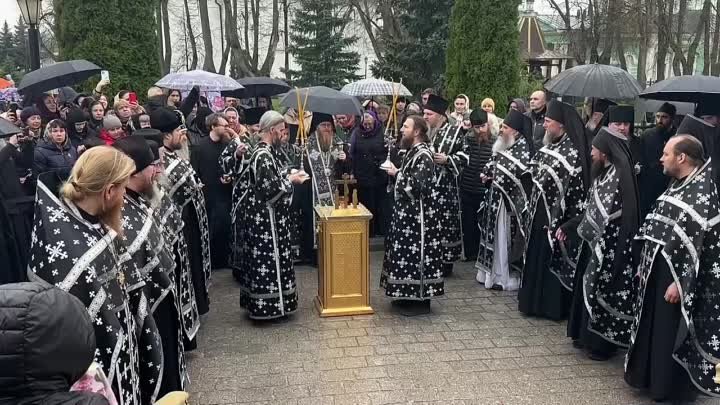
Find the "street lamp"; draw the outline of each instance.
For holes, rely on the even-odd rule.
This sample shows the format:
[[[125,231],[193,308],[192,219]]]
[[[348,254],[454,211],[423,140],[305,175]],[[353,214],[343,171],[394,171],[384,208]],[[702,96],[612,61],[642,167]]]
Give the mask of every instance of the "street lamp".
[[[25,22],[29,27],[28,35],[30,52],[30,58],[31,70],[35,70],[40,68],[40,61],[39,32],[38,28],[41,6],[41,0],[18,0],[18,4]]]

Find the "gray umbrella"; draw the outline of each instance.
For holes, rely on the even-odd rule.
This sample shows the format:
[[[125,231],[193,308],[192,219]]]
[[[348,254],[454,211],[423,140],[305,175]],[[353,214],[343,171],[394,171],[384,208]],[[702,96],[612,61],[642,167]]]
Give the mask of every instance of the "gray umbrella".
[[[658,82],[644,90],[639,96],[643,98],[658,100],[664,100],[688,102],[696,103],[710,96],[720,96],[720,77],[697,75],[685,75],[672,77]]]
[[[85,60],[74,60],[70,61],[60,62],[30,72],[24,76],[18,87],[18,91],[27,98],[30,97],[36,97],[47,91],[67,86],[71,86],[80,83],[93,76],[100,73],[101,69],[99,66]]]
[[[11,122],[3,118],[0,118],[0,138],[6,138],[11,136],[22,132],[22,130]]]
[[[359,102],[356,98],[333,89],[323,86],[310,87],[290,90],[281,100],[280,105],[298,110],[297,94],[299,90],[300,102],[304,104],[307,99],[304,110],[334,115],[346,114],[362,115],[362,108]]]
[[[546,83],[545,87],[548,91],[565,96],[584,97],[593,97],[619,100],[626,99],[632,99],[638,96],[642,89],[637,80],[626,71],[616,67],[600,64],[589,64],[574,67],[561,72]]]

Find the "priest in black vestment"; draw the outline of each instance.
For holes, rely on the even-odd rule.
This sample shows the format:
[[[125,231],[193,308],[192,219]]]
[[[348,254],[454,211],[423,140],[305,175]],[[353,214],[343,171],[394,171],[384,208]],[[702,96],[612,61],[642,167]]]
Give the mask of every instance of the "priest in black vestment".
[[[711,128],[696,120],[694,125],[685,127],[666,144],[662,159],[665,172],[674,179],[668,188],[660,197],[638,233],[637,239],[641,246],[637,275],[639,284],[637,299],[635,303],[630,345],[625,364],[625,380],[633,387],[645,389],[652,398],[658,400],[684,400],[692,402],[696,389],[708,395],[720,397],[720,386],[714,382],[716,364],[720,355],[720,341],[718,334],[720,327],[720,253],[720,205],[716,188],[711,175],[712,160],[705,160],[702,143],[696,138],[706,136]]]
[[[635,168],[636,174],[640,172],[639,162],[643,160],[642,151],[642,138],[634,135],[634,119],[635,111],[633,106],[623,105],[611,106],[608,110],[608,123],[607,127],[612,130],[623,135],[629,147]]]
[[[676,106],[666,102],[659,109],[655,114],[655,127],[647,130],[640,136],[642,147],[642,151],[639,162],[639,166],[640,172],[638,176],[638,183],[642,185],[642,193],[640,193],[640,216],[642,220],[645,217],[659,196],[665,191],[670,180],[663,172],[663,168],[660,162],[664,146],[670,138],[676,133],[676,129],[673,124],[676,113]]]
[[[184,354],[182,322],[175,277],[175,259],[172,245],[167,243],[160,219],[162,214],[155,211],[161,208],[159,190],[155,187],[156,177],[162,173],[161,161],[155,159],[151,148],[146,139],[140,136],[131,136],[119,140],[112,146],[122,151],[135,162],[135,173],[130,177],[126,190],[123,213],[125,233],[123,239],[128,247],[124,265],[133,268],[141,274],[144,284],[141,295],[132,294],[131,298],[137,321],[143,323],[140,339],[141,345],[154,345],[159,347],[163,354],[161,358],[141,358],[142,362],[141,374],[142,380],[149,389],[149,396],[152,402],[170,392],[183,390],[187,377]],[[157,333],[161,339],[155,338]]]
[[[454,263],[464,257],[462,238],[461,208],[458,183],[462,172],[469,163],[470,158],[467,152],[469,147],[465,139],[465,131],[461,125],[451,125],[447,117],[448,101],[434,94],[429,94],[427,103],[423,107],[423,115],[428,125],[429,145],[433,154],[435,177],[434,188],[439,192],[437,202],[441,217],[441,240],[443,252],[443,278],[452,274]]]
[[[208,221],[201,181],[192,167],[187,156],[187,146],[186,129],[181,116],[176,111],[172,111],[165,108],[159,108],[151,113],[151,126],[163,133],[161,153],[169,188],[168,194],[173,201],[182,208],[183,232],[186,240],[193,283],[198,310],[201,315],[209,312],[209,283],[211,275],[211,262]]]
[[[433,155],[429,147],[428,127],[423,119],[418,116],[410,116],[404,123],[402,129],[401,148],[407,150],[402,159],[401,167],[397,168],[393,165],[386,169],[389,175],[395,177],[392,227],[388,236],[380,283],[385,290],[385,294],[393,299],[403,315],[410,316],[430,312],[430,299],[443,295],[445,291],[442,270],[442,255],[440,218],[442,213],[437,202],[439,194],[434,185],[434,170]]]
[[[239,220],[245,223],[242,244],[242,259],[240,272],[240,305],[247,310],[250,318],[256,320],[264,320],[282,318],[297,311],[298,294],[294,268],[291,254],[290,215],[291,198],[293,197],[293,184],[299,184],[307,180],[307,175],[300,172],[288,174],[282,172],[274,150],[280,146],[286,123],[281,115],[274,111],[267,111],[260,120],[260,140],[248,161],[247,194]]]
[[[575,237],[562,241],[556,239],[555,234],[560,225],[582,214],[586,192],[590,184],[590,160],[587,134],[580,117],[572,105],[552,100],[548,105],[544,124],[546,131],[544,142],[545,146],[540,149],[531,163],[533,186],[529,202],[532,216],[519,295],[519,309],[523,314],[543,317],[554,320],[564,319],[569,313],[579,241]]]
[[[562,226],[557,233],[558,240],[565,238],[570,234],[578,234],[582,241],[581,252],[575,275],[573,302],[568,327],[568,335],[572,338],[575,347],[586,349],[590,358],[594,360],[606,360],[618,347],[627,347],[632,319],[632,305],[635,291],[633,281],[635,265],[632,257],[631,242],[639,225],[638,187],[629,147],[624,135],[603,126],[592,141],[592,172],[593,180],[587,198],[586,209],[582,216],[572,219]]]
[[[103,145],[86,151],[76,162],[69,180],[63,184],[56,174],[48,173],[38,179],[35,221],[27,275],[31,281],[44,281],[72,294],[84,303],[93,322],[97,349],[94,358],[108,378],[118,402],[129,405],[150,405],[141,400],[140,351],[151,350],[155,347],[140,347],[137,337],[141,333],[130,306],[130,294],[140,278],[120,262],[126,247],[120,239],[123,232],[122,210],[126,184],[134,169],[134,162],[118,150]]]
[[[191,157],[191,164],[202,182],[204,199],[207,212],[210,232],[211,256],[212,269],[227,268],[230,254],[231,230],[232,181],[223,175],[223,170],[219,162],[220,157],[227,145],[231,139],[231,135],[228,129],[228,123],[223,114],[215,113],[207,117],[206,127],[210,130],[209,136],[201,139],[193,149]]]

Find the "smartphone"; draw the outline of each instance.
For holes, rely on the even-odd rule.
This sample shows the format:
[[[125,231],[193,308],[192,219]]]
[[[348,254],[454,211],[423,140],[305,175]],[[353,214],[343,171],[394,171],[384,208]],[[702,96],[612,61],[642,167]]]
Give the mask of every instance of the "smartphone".
[[[105,81],[109,81],[110,79],[110,75],[108,70],[101,70],[101,80]]]
[[[130,104],[137,104],[138,101],[137,96],[135,92],[130,92],[129,95],[129,100]]]

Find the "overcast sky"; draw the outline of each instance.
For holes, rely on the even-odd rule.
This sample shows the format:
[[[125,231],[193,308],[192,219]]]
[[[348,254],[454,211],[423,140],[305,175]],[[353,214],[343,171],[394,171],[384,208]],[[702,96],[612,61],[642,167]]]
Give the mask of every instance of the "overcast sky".
[[[12,28],[15,24],[17,20],[20,15],[20,11],[16,0],[0,0],[0,9],[3,10],[2,16],[0,16],[0,24],[7,20],[9,26]]]

